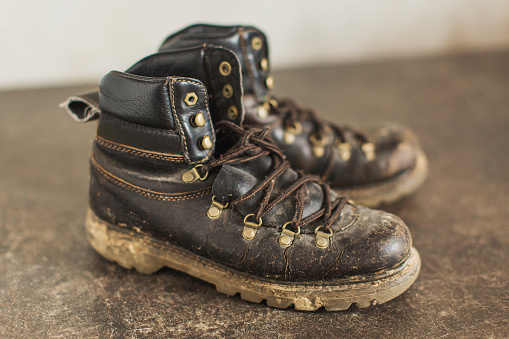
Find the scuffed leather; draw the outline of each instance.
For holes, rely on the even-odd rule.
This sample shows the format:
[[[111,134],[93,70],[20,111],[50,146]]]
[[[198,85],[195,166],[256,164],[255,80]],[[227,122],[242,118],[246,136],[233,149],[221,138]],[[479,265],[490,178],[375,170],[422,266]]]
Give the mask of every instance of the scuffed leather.
[[[264,155],[239,164],[213,168],[203,178],[192,183],[185,183],[181,176],[193,167],[191,163],[196,154],[206,165],[212,157],[199,154],[200,150],[180,146],[184,142],[193,144],[202,133],[213,129],[207,106],[208,94],[203,83],[194,79],[178,77],[152,78],[138,75],[114,73],[106,76],[101,85],[108,103],[108,112],[101,117],[99,134],[93,149],[91,161],[90,206],[99,218],[135,232],[140,232],[241,272],[284,281],[321,281],[325,284],[334,279],[370,274],[401,265],[408,257],[411,247],[411,236],[403,222],[397,217],[387,213],[349,204],[345,206],[331,227],[333,234],[330,247],[323,249],[316,248],[314,230],[323,224],[323,218],[318,218],[302,229],[290,247],[282,247],[278,242],[283,223],[293,220],[297,210],[297,199],[295,191],[263,216],[263,222],[254,239],[249,241],[241,237],[245,217],[259,209],[263,191],[251,196],[242,204],[225,208],[219,218],[212,220],[206,215],[213,196],[226,203],[247,194],[271,173],[280,160],[272,155]],[[304,217],[323,207],[324,191],[320,185],[307,182],[304,187]],[[297,172],[288,168],[273,182],[273,199],[290,187],[300,176]],[[150,152],[150,141],[158,142],[162,139],[150,137],[152,133],[158,134],[162,130],[167,130],[173,151],[180,150],[174,155]],[[220,138],[215,145],[218,149],[214,156],[220,157],[223,151],[235,145],[238,140],[223,130]],[[199,111],[206,116],[207,126],[204,130],[195,129],[189,123],[189,117]],[[145,110],[134,114],[137,100],[164,109],[150,111],[150,120]],[[154,127],[148,121],[167,121],[171,116],[176,129]],[[198,102],[190,107],[183,100],[191,90],[197,94]],[[165,85],[167,95],[154,95],[153,85]],[[124,144],[106,139],[105,129],[111,137],[120,132]],[[133,144],[138,144],[140,135],[146,137],[144,148],[133,148]],[[137,129],[144,130],[141,134],[134,133],[132,138],[125,132]],[[129,80],[134,82],[133,88],[128,88]],[[133,95],[127,98],[122,90]],[[144,89],[145,82],[150,89]]]
[[[179,197],[171,201],[161,199],[159,195],[148,196],[114,182],[92,165],[91,170],[90,203],[93,210],[101,219],[114,224],[121,224],[130,229],[148,234],[154,237],[236,270],[257,276],[288,281],[329,281],[333,279],[364,275],[398,266],[408,257],[411,246],[411,236],[403,222],[397,217],[387,213],[356,206],[346,205],[341,217],[332,227],[334,233],[330,246],[325,250],[317,248],[314,243],[315,236],[313,232],[302,232],[290,247],[284,248],[278,242],[281,227],[296,210],[292,202],[283,204],[274,211],[273,217],[263,221],[263,225],[258,229],[255,239],[248,241],[241,236],[244,216],[254,210],[242,211],[236,208],[225,208],[218,219],[212,220],[207,217],[207,210],[211,204],[212,194],[206,187],[230,185],[239,179],[227,169],[221,169],[219,174],[213,173],[204,181],[199,181],[194,184],[176,184],[186,167],[182,165],[167,167],[161,172],[152,162],[150,170],[130,165],[137,156],[123,153],[108,154],[94,147],[93,158],[101,167],[126,183],[134,183],[152,194],[172,194]],[[356,214],[361,216],[356,221]]]

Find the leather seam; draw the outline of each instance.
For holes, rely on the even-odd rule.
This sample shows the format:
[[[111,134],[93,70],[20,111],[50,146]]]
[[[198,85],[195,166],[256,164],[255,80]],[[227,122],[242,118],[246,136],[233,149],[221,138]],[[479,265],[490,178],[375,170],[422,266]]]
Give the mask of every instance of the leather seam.
[[[198,163],[208,161],[211,155],[212,151],[211,149],[204,158],[198,161],[192,162],[189,157],[189,153],[186,140],[186,135],[181,125],[180,120],[177,115],[176,111],[174,90],[173,86],[175,81],[184,82],[189,82],[194,84],[200,86],[206,94],[206,88],[201,84],[197,82],[187,79],[186,80],[180,79],[171,78],[171,86],[166,86],[170,88],[170,97],[171,101],[172,111],[180,133],[182,137],[181,138],[183,142],[184,146],[184,153],[186,160],[190,163]],[[206,117],[212,127],[212,122],[210,118],[210,112],[207,98],[205,98],[206,112],[207,112]],[[215,136],[212,132],[212,141],[215,145]]]
[[[140,156],[162,160],[174,162],[184,162],[184,157],[179,155],[166,155],[149,152],[145,151],[125,145],[119,144],[105,139],[99,136],[96,136],[96,142],[100,145],[106,147],[123,152],[125,152]]]
[[[111,182],[119,186],[127,189],[150,198],[163,201],[180,201],[187,200],[199,197],[205,195],[209,194],[211,192],[211,188],[209,188],[202,190],[173,194],[169,193],[165,193],[150,191],[154,193],[146,192],[141,188],[127,182],[126,182],[110,173],[100,166],[95,160],[93,156],[91,156],[91,162],[95,169],[105,178]]]

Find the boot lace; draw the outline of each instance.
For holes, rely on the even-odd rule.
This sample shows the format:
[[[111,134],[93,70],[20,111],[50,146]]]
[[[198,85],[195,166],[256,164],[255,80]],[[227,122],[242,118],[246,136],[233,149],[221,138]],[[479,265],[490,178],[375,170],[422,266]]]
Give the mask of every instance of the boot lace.
[[[372,160],[374,156],[374,143],[370,141],[368,137],[362,133],[347,125],[338,126],[321,119],[315,111],[309,108],[305,108],[298,106],[294,100],[287,98],[276,99],[275,97],[271,97],[262,104],[266,110],[282,115],[283,126],[287,129],[295,130],[300,121],[309,121],[314,127],[310,137],[311,144],[319,145],[324,148],[329,142],[327,135],[328,128],[333,131],[335,135],[335,144],[341,152],[341,158],[347,162],[350,158],[350,151],[351,145],[347,142],[346,134],[352,135],[356,142],[364,153],[368,160]],[[328,154],[322,154],[327,157],[327,162],[321,175],[323,181],[327,179],[334,164],[333,147],[328,147]],[[347,153],[344,153],[346,147]],[[346,156],[342,155],[349,154]]]
[[[225,165],[233,165],[245,163],[264,156],[271,155],[275,162],[272,172],[266,178],[260,182],[247,194],[229,202],[230,206],[241,205],[260,191],[264,192],[260,205],[253,218],[258,221],[292,194],[296,194],[297,206],[292,222],[295,228],[299,230],[316,220],[323,217],[323,231],[328,232],[333,224],[339,217],[344,207],[349,201],[347,196],[333,198],[331,189],[318,177],[298,173],[299,177],[292,185],[273,197],[275,182],[290,166],[282,152],[274,143],[270,137],[270,131],[268,127],[263,129],[255,128],[244,129],[230,122],[222,122],[216,125],[218,130],[222,129],[237,134],[240,138],[237,144],[219,157],[212,160],[203,166],[202,171],[207,172],[211,169]],[[319,184],[322,188],[323,196],[322,207],[307,217],[303,218],[304,205],[306,198],[305,183],[312,182]]]

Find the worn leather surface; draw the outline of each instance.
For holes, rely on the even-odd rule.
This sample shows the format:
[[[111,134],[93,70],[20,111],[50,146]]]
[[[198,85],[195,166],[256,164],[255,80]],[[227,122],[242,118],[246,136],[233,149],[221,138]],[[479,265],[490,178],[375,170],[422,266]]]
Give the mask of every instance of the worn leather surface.
[[[188,27],[166,38],[159,50],[168,51],[207,43],[222,46],[230,49],[238,55],[243,71],[244,99],[243,101],[246,113],[245,124],[260,126],[271,126],[273,139],[285,152],[288,159],[296,169],[320,176],[335,188],[354,188],[386,182],[415,167],[417,155],[421,150],[417,137],[409,130],[403,126],[387,124],[369,129],[359,130],[375,145],[376,155],[375,160],[368,160],[361,148],[363,142],[347,129],[344,133],[346,141],[352,146],[352,154],[349,160],[342,160],[335,145],[337,135],[332,129],[328,129],[327,134],[328,142],[323,156],[316,156],[313,152],[313,146],[310,140],[311,135],[316,132],[316,128],[310,119],[300,119],[304,131],[295,136],[295,142],[286,145],[283,138],[286,128],[282,115],[277,109],[273,109],[267,118],[258,117],[258,106],[271,95],[265,83],[270,71],[270,66],[265,70],[261,68],[262,59],[269,59],[269,51],[266,37],[260,30],[249,26],[220,26],[200,24]],[[262,42],[262,48],[253,49],[252,40],[258,36]]]
[[[182,175],[190,169],[197,156],[205,165],[212,160],[211,153],[202,154],[200,149],[194,148],[196,136],[205,133],[189,124],[189,117],[199,111],[207,117],[207,125],[202,128],[208,133],[212,128],[207,102],[207,92],[203,84],[197,80],[177,77],[153,78],[115,72],[105,76],[100,90],[107,92],[110,113],[102,116],[91,160],[90,206],[101,219],[141,232],[237,270],[258,276],[288,281],[319,281],[367,274],[397,266],[407,258],[411,247],[411,236],[404,223],[397,216],[347,203],[331,227],[333,234],[329,248],[319,249],[315,244],[315,228],[324,224],[323,216],[304,226],[290,247],[282,247],[278,241],[283,224],[293,220],[298,211],[297,194],[295,190],[263,216],[262,224],[253,240],[243,239],[244,218],[260,208],[263,190],[256,194],[250,194],[254,187],[268,177],[283,160],[270,153],[256,157],[255,148],[246,157],[252,160],[210,169],[205,179],[189,183],[183,182]],[[134,86],[126,92],[133,93],[135,89],[147,96],[140,101],[156,100],[151,90],[144,90],[143,84],[151,85],[165,83],[168,90],[168,96],[159,96],[161,103],[152,101],[152,107],[166,107],[168,99],[170,112],[161,111],[161,120],[166,120],[171,112],[176,130],[167,129],[169,138],[165,140],[182,147],[172,147],[173,155],[154,153],[150,144],[153,139],[157,145],[159,139],[150,137],[155,128],[133,114],[131,106],[114,106],[117,101],[131,102],[131,98],[125,98],[125,92],[119,94],[117,85],[120,81],[109,81],[110,77],[121,79],[123,90],[131,80]],[[301,216],[306,217],[324,208],[325,188],[312,181],[305,183]],[[287,167],[273,182],[272,202],[292,186],[301,175]],[[232,146],[235,153],[241,138],[222,127],[216,157],[222,157]],[[214,196],[225,204],[248,195],[245,202],[225,209],[218,219],[212,220],[206,215]],[[140,143],[138,134],[129,139],[126,128],[144,130],[145,147],[133,149]],[[191,91],[197,94],[197,102],[190,106],[185,103],[184,96]],[[108,134],[102,133],[106,129],[111,136],[118,132],[124,139],[108,140]]]
[[[178,183],[184,171],[189,168],[184,165],[166,166],[164,171],[156,170],[152,162],[150,171],[141,166],[129,166],[137,156],[124,153],[108,154],[96,146],[93,153],[91,169],[90,204],[95,213],[105,221],[138,230],[234,269],[261,277],[265,277],[287,281],[318,281],[367,274],[396,266],[406,259],[411,245],[411,236],[403,221],[394,215],[357,206],[346,205],[341,217],[333,226],[334,233],[330,247],[324,250],[317,248],[314,243],[315,236],[312,230],[320,221],[300,234],[289,248],[283,248],[278,242],[282,224],[289,220],[295,211],[294,200],[290,198],[274,210],[259,229],[254,240],[249,241],[242,238],[243,221],[247,212],[253,212],[259,202],[255,196],[243,209],[225,208],[218,219],[212,220],[207,217],[207,211],[211,203],[212,193],[222,189],[230,197],[248,192],[250,185],[245,178],[251,176],[251,185],[258,180],[248,169],[237,168],[238,176],[231,173],[231,167],[224,167],[213,173],[204,181],[198,181],[197,185]],[[280,186],[290,183],[298,175],[289,169]],[[268,162],[262,159],[265,164],[254,164],[254,168],[267,166]],[[314,199],[317,194],[310,194],[307,199]],[[312,203],[308,203],[309,209],[315,209]]]

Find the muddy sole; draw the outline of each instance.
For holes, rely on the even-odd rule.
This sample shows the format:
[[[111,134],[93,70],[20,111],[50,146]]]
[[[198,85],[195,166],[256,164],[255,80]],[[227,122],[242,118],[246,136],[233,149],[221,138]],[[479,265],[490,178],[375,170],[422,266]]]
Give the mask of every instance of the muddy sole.
[[[116,262],[124,268],[133,268],[143,273],[154,273],[165,266],[185,273],[214,285],[219,292],[232,296],[238,294],[242,299],[257,303],[265,300],[270,307],[285,308],[293,305],[296,310],[313,311],[323,306],[328,311],[346,310],[353,304],[360,308],[383,303],[392,299],[404,292],[417,278],[420,268],[420,258],[416,249],[412,248],[410,256],[399,268],[364,277],[355,277],[327,282],[327,285],[312,282],[293,284],[254,277],[223,266],[172,245],[154,239],[146,235],[130,231],[103,221],[96,216],[93,211],[89,210],[86,221],[87,236],[94,249],[106,259]]]
[[[383,183],[347,190],[339,189],[335,191],[341,195],[348,195],[357,203],[368,207],[375,208],[385,204],[394,203],[415,192],[423,183],[427,177],[428,173],[428,162],[425,155],[422,151],[417,157],[416,166],[411,170],[400,175],[392,180]]]

